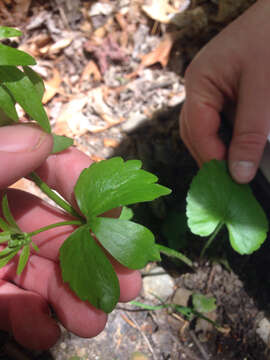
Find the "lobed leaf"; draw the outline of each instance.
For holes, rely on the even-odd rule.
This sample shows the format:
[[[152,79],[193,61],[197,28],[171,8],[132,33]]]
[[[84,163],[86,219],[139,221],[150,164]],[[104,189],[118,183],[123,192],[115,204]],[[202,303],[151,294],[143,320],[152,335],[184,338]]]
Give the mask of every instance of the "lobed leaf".
[[[101,309],[107,313],[111,312],[117,303],[120,293],[119,284],[118,279],[110,262],[92,236],[88,225],[83,225],[74,231],[63,244],[60,249],[60,261],[62,272],[62,277],[64,282],[68,282],[71,288],[81,300],[88,301],[97,308]]]
[[[9,119],[2,119],[2,116],[0,120],[1,122],[0,124],[1,126],[3,121],[6,125],[7,122],[13,122],[9,120],[11,119],[16,122],[18,121],[18,115],[15,106],[15,102],[13,98],[5,87],[0,85],[0,108],[2,109]]]
[[[155,244],[154,236],[150,230],[143,226],[127,220],[99,217],[91,220],[91,228],[104,248],[116,259],[123,265],[131,269],[142,269],[149,261],[159,261],[161,260],[159,252]]]
[[[16,29],[9,27],[4,26],[0,26],[0,38],[7,38],[21,36],[22,34],[22,32]]]
[[[190,187],[187,198],[187,210],[188,224],[192,232],[197,235],[206,236],[210,235],[220,223],[224,223],[227,227],[229,232],[229,239],[234,250],[241,254],[249,254],[258,249],[265,240],[268,229],[268,221],[262,208],[253,195],[249,185],[241,185],[234,182],[229,173],[226,165],[224,161],[213,160],[205,163],[193,180]]]
[[[41,127],[47,132],[50,133],[50,126],[47,115],[40,100],[40,96],[37,92],[35,87],[30,80],[26,74],[13,66],[0,66],[0,73],[1,83],[8,89],[12,96],[33,119],[38,122]]]
[[[75,186],[75,194],[78,205],[83,214],[89,219],[116,207],[126,205],[153,200],[161,196],[169,194],[171,190],[156,183],[157,177],[150,173],[141,169],[141,161],[137,160],[128,160],[125,163],[121,157],[115,157],[107,160],[92,164],[89,168],[83,170]]]
[[[33,65],[37,64],[34,58],[28,54],[22,51],[0,43],[0,66],[18,66]]]
[[[65,136],[61,136],[54,134],[53,135],[53,139],[54,141],[52,153],[54,154],[62,151],[68,148],[73,145],[73,139],[70,138]]]

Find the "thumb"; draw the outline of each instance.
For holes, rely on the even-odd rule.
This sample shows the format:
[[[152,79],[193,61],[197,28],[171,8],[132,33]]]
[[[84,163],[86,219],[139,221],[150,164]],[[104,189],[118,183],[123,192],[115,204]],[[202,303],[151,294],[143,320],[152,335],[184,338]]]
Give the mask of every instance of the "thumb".
[[[269,112],[270,114],[270,104],[265,99],[265,86],[263,90],[259,83],[253,87],[243,83],[243,92],[240,91],[240,95],[238,103],[236,116],[232,140],[229,149],[228,159],[230,172],[235,181],[239,183],[248,183],[253,179],[257,172],[267,139],[270,129]],[[256,94],[253,94],[254,88],[257,89]]]
[[[0,162],[1,166],[0,177],[0,190],[10,185],[19,179],[25,176],[42,164],[51,152],[53,144],[53,140],[51,136],[43,131],[38,126],[30,124],[15,124],[15,125],[0,127]]]

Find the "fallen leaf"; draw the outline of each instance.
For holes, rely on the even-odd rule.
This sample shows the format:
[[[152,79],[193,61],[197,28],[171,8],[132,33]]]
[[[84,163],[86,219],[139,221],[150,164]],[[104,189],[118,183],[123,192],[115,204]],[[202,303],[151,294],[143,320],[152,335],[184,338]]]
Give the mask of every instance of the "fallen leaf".
[[[110,147],[114,148],[118,146],[119,144],[120,143],[116,140],[111,138],[104,138],[103,142],[105,147]]]
[[[45,104],[49,102],[57,93],[59,89],[59,87],[61,83],[61,79],[59,71],[55,68],[53,70],[53,76],[50,80],[46,81],[44,81],[45,87],[45,92],[42,100],[43,104]]]
[[[59,40],[49,47],[49,52],[48,50],[49,55],[54,55],[58,53],[63,49],[69,46],[73,40],[73,38],[71,37],[67,38],[64,38]]]
[[[89,80],[92,75],[95,81],[101,81],[102,77],[100,72],[97,66],[93,60],[90,60],[85,67],[82,73],[80,78],[80,82],[84,81],[85,80]]]

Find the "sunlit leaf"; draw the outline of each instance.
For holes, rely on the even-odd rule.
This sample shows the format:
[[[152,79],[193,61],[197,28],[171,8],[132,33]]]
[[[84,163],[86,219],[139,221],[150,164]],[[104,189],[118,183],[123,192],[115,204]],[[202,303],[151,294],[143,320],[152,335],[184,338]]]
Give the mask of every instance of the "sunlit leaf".
[[[132,209],[125,206],[122,209],[119,219],[126,220],[131,220],[133,218],[134,214]]]
[[[22,34],[22,32],[16,29],[9,27],[4,26],[0,26],[0,38],[7,38],[21,36]]]
[[[29,65],[35,65],[36,63],[35,59],[31,56],[28,54],[24,52],[11,47],[0,43],[0,66],[17,66],[22,65],[20,66]]]
[[[70,138],[65,136],[61,136],[54,134],[53,133],[53,137],[54,143],[52,152],[53,154],[56,153],[60,152],[68,148],[73,145],[73,139]]]
[[[232,246],[235,250],[241,254],[249,254],[258,249],[265,240],[268,229],[268,221],[262,208],[253,195],[249,185],[241,185],[234,182],[229,173],[226,165],[224,161],[213,160],[205,163],[193,180],[187,198],[187,210],[188,224],[192,232],[197,235],[206,236],[210,235],[221,224],[225,224],[229,232],[229,239]]]
[[[69,236],[60,249],[60,259],[63,281],[68,283],[71,288],[81,300],[87,300],[94,306],[108,313],[112,311],[118,301],[120,292],[118,280],[113,268],[110,262],[96,242],[90,234],[89,226],[85,225],[80,227]]]
[[[0,76],[1,82],[10,92],[12,96],[22,107],[30,116],[33,119],[38,122],[41,127],[47,132],[50,133],[50,126],[47,115],[40,100],[40,96],[37,91],[35,87],[30,80],[26,74],[13,66],[0,66]]]
[[[156,183],[158,179],[155,175],[141,169],[141,161],[137,160],[130,160],[125,162],[119,156],[111,159],[92,164],[90,167],[82,171],[75,187],[75,193],[78,205],[82,212],[88,219],[94,216],[99,215],[109,210],[120,206],[132,204],[139,202],[151,201],[161,196],[169,194],[171,190]]]
[[[139,269],[144,267],[149,261],[160,261],[160,255],[158,250],[155,245],[155,241],[154,236],[150,230],[143,226],[127,220],[99,217],[91,220],[91,227],[100,242],[109,253],[123,265],[131,269]]]

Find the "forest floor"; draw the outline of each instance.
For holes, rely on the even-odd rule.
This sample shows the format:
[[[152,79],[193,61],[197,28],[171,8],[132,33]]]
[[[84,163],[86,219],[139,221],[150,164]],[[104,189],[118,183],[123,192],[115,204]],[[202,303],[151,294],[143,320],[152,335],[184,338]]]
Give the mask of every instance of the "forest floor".
[[[233,253],[222,241],[211,249],[204,260],[198,260],[203,241],[187,231],[184,219],[186,194],[197,167],[179,137],[178,119],[185,96],[183,74],[187,65],[202,46],[253,1],[220,1],[219,7],[216,1],[164,0],[149,1],[139,0],[117,0],[89,1],[77,0],[21,1],[5,0],[0,3],[0,20],[2,25],[16,26],[23,31],[24,36],[9,43],[33,55],[37,60],[36,71],[44,78],[46,89],[43,101],[55,133],[72,137],[76,146],[96,161],[117,155],[127,159],[135,158],[141,159],[145,168],[158,176],[161,183],[173,189],[173,195],[150,204],[134,208],[135,218],[151,228],[160,242],[178,247],[195,262],[195,270],[191,271],[178,262],[173,262],[164,258],[161,264],[150,264],[142,271],[144,287],[138,301],[154,306],[160,302],[151,295],[149,288],[163,299],[163,303],[190,306],[192,294],[199,293],[216,298],[217,309],[206,315],[221,326],[217,327],[199,318],[189,321],[181,314],[166,308],[154,311],[138,308],[130,304],[120,304],[113,312],[103,333],[93,339],[82,339],[62,329],[61,340],[48,352],[30,352],[16,344],[10,335],[3,333],[0,342],[0,359],[109,360],[263,360],[270,359],[269,345],[270,325],[268,318],[270,294],[269,288],[270,278],[267,274],[269,259],[269,245],[265,245],[253,256],[241,257]],[[39,194],[37,190],[26,180],[22,180],[14,186]],[[255,181],[253,189],[266,206],[265,199]],[[156,268],[161,265],[161,275],[152,275]]]

